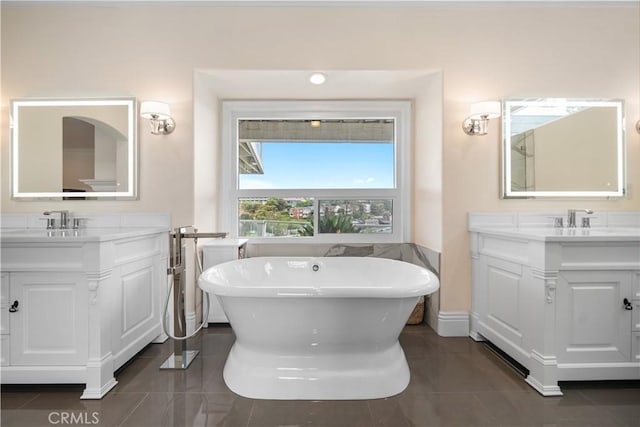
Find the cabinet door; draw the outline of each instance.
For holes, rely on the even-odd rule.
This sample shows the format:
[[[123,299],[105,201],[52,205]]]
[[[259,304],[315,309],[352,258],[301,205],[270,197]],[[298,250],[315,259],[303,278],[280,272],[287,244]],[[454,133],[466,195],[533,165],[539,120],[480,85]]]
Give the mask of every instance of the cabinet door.
[[[573,271],[560,273],[557,291],[556,319],[557,323],[558,357],[559,363],[580,362],[587,363],[622,362],[631,360],[631,311],[625,310],[623,302],[624,298],[630,299],[631,287],[631,273],[622,271]]]
[[[484,320],[488,326],[514,345],[521,346],[523,339],[522,313],[525,309],[522,290],[524,278],[522,265],[487,256],[486,277],[487,297],[486,314]]]
[[[10,336],[10,314],[9,309],[11,305],[9,291],[9,273],[1,273],[0,278],[0,359],[0,366],[10,365],[10,344],[9,340]]]
[[[11,299],[19,302],[18,311],[10,314],[11,334],[11,365],[76,365],[86,363],[88,347],[88,324],[88,292],[81,275],[54,273],[11,273],[10,290]]]

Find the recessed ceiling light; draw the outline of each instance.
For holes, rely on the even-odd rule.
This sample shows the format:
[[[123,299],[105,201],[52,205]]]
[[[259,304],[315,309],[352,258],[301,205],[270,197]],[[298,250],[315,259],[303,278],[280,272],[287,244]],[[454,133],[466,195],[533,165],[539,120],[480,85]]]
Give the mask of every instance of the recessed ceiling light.
[[[319,85],[325,83],[326,79],[326,75],[322,73],[318,72],[314,73],[310,76],[309,80],[312,84]]]

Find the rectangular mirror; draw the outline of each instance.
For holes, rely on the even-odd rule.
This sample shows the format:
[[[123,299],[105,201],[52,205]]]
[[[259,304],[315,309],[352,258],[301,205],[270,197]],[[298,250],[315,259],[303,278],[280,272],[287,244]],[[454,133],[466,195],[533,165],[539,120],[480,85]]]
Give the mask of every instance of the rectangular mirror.
[[[102,99],[25,99],[12,101],[10,122],[11,136],[12,198],[17,199],[71,199],[75,200],[132,199],[137,198],[137,104],[135,98],[106,98]]]
[[[622,197],[625,193],[625,150],[623,116],[623,102],[618,100],[567,99],[563,98],[537,98],[533,99],[512,99],[503,101],[502,191],[502,198],[543,197]]]

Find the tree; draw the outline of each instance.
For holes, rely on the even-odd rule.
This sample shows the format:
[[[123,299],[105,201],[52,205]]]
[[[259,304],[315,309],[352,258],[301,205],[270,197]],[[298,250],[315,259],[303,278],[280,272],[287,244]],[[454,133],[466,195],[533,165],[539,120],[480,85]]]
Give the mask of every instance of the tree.
[[[331,216],[326,216],[321,218],[319,226],[320,232],[325,233],[334,233],[338,234],[343,233],[360,233],[360,228],[353,225],[353,218],[348,215],[333,215]]]
[[[353,225],[353,221],[352,217],[345,215],[325,215],[320,217],[318,227],[318,233],[332,233],[336,234],[345,233],[360,233],[360,228]],[[314,228],[312,223],[309,223],[302,226],[299,230],[299,234],[302,236],[314,236]]]
[[[269,219],[275,220],[280,218],[280,212],[272,205],[264,204],[257,209],[254,216],[254,219],[264,220]]]
[[[262,203],[250,201],[244,201],[240,203],[240,212],[243,214],[247,214],[250,218],[254,216],[258,208],[262,206]],[[247,219],[249,218],[244,218]]]
[[[303,236],[310,236],[310,237],[314,235],[314,227],[313,223],[304,223],[301,228],[298,229],[298,235]]]
[[[304,199],[302,200],[297,202],[296,206],[299,207],[309,207],[313,206],[313,200],[311,199]]]
[[[266,202],[265,201],[265,206],[268,206],[273,207],[274,210],[279,211],[287,211],[288,213],[289,206],[288,202],[283,199],[279,198],[268,198]]]

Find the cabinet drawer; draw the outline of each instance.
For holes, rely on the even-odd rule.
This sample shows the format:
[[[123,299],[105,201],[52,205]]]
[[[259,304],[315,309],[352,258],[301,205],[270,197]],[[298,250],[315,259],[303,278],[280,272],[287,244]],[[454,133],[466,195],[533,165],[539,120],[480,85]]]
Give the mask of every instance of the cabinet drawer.
[[[640,332],[634,332],[632,335],[632,357],[631,361],[640,363]]]
[[[632,300],[632,308],[633,306],[632,315],[632,331],[639,332],[640,332],[640,300]]]
[[[640,300],[640,271],[637,271],[633,273],[633,280],[632,278],[633,283],[632,294],[632,298]]]

